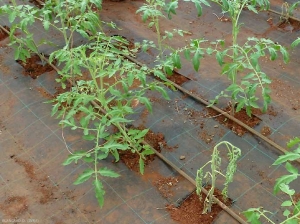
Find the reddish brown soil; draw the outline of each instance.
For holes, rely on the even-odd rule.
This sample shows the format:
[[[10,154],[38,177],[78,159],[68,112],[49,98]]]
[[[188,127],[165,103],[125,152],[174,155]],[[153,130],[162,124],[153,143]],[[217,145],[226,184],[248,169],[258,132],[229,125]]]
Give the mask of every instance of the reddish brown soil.
[[[120,158],[120,160],[126,164],[126,166],[132,170],[139,172],[139,156],[137,153],[133,153],[129,150],[124,151],[120,150],[119,152]],[[145,141],[155,149],[160,152],[161,152],[161,148],[167,145],[164,139],[164,135],[161,133],[155,133],[150,130],[149,130],[144,139]],[[155,159],[156,156],[157,155],[154,154],[146,156],[145,165],[149,164],[149,163]],[[137,128],[141,130],[146,129],[143,127],[142,127]]]
[[[17,196],[10,196],[1,204],[0,205],[0,210],[2,210],[7,216],[12,217],[18,217],[28,210],[27,200],[25,197]]]
[[[41,8],[43,7],[43,2],[44,4],[45,0],[30,0],[28,1],[36,6],[36,7]]]
[[[53,200],[57,199],[56,195],[55,194],[57,190],[55,187],[51,186],[52,185],[46,176],[42,175],[41,176],[39,172],[36,172],[35,168],[33,165],[26,161],[16,158],[13,160],[19,165],[23,167],[27,175],[30,180],[30,182],[34,183],[36,191],[40,196],[39,201],[41,204],[45,204]],[[11,156],[12,159],[15,156]]]
[[[288,32],[296,32],[300,30],[300,22],[290,18],[286,21],[280,22],[277,26],[280,30]]]
[[[1,41],[8,37],[9,36],[4,30],[0,29],[0,41]],[[10,31],[10,28],[7,26],[3,26],[6,30]]]
[[[174,194],[173,189],[177,184],[179,181],[179,177],[162,177],[152,182],[162,196],[165,198],[171,198]]]
[[[185,199],[183,201],[179,207],[178,208],[173,205],[167,205],[167,209],[172,219],[177,222],[181,224],[211,224],[216,217],[222,210],[222,208],[216,204],[212,206],[212,210],[211,212],[206,214],[202,214],[203,208],[203,201],[202,202],[199,200],[199,196],[194,192]],[[222,197],[221,193],[217,190],[215,190],[214,194],[218,199],[222,201]],[[228,207],[231,203],[231,200],[227,200],[226,204]],[[203,200],[205,199],[206,195],[202,193],[202,200]]]
[[[227,127],[233,131],[233,132],[239,136],[241,136],[247,132],[247,130],[229,119],[210,108],[207,108],[208,113],[207,113],[206,117],[210,117],[214,118],[221,124]],[[234,117],[242,122],[252,128],[259,124],[261,120],[257,117],[253,115],[250,118],[247,114],[245,110],[241,110],[241,111],[235,113],[234,116]],[[225,112],[230,113],[231,109],[231,107],[227,107],[222,110]]]
[[[27,76],[29,76],[34,79],[38,78],[43,73],[52,71],[54,69],[48,64],[44,64],[43,66],[43,63],[40,58],[37,54],[34,54],[24,62],[20,60],[17,60],[17,61],[24,69],[23,74]]]
[[[264,126],[261,130],[261,134],[263,134],[265,136],[269,136],[271,134],[271,130],[270,127]]]
[[[190,79],[176,72],[172,72],[174,73],[172,75],[167,77],[169,80],[181,86],[184,83],[190,80]]]

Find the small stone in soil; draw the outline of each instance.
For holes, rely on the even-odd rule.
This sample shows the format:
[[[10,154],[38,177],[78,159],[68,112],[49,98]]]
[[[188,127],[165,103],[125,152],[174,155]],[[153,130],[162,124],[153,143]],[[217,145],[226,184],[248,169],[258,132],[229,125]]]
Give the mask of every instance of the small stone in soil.
[[[184,160],[185,158],[186,157],[182,155],[181,157],[180,155],[180,160]]]

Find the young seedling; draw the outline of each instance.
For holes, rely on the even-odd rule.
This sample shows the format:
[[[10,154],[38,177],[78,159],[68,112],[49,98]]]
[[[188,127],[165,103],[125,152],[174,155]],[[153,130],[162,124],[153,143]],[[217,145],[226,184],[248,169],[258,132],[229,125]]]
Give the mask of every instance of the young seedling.
[[[214,204],[213,196],[216,185],[217,176],[220,175],[224,177],[225,179],[224,187],[222,191],[223,198],[225,201],[228,197],[228,185],[233,181],[233,177],[236,170],[237,162],[238,159],[241,155],[241,150],[230,143],[226,141],[222,141],[214,147],[212,155],[212,159],[209,161],[197,171],[196,180],[196,193],[202,201],[201,195],[203,183],[203,179],[210,180],[211,182],[211,186],[205,199],[204,200],[204,205],[203,214],[208,213],[206,212],[211,212],[212,205]],[[225,145],[229,153],[227,154],[229,162],[225,174],[221,173],[221,166],[222,160],[220,156],[220,150],[219,148],[223,145]],[[210,164],[211,170],[204,174],[203,172],[205,167]]]
[[[289,174],[279,177],[276,181],[274,188],[274,194],[278,194],[280,191],[286,195],[288,199],[284,201],[281,205],[285,219],[284,221],[280,222],[280,224],[296,224],[300,223],[300,200],[296,201],[294,197],[296,192],[295,190],[290,188],[290,183],[298,179],[300,176],[298,169],[289,162],[291,162],[300,159],[300,138],[295,137],[287,144],[288,148],[292,148],[296,146],[296,148],[294,151],[288,152],[284,155],[278,157],[278,159],[272,165],[281,165],[285,163],[285,168]],[[277,224],[270,219],[266,214],[273,214],[273,213],[262,208],[251,208],[244,212],[243,212],[249,222],[253,224],[258,224],[265,223],[261,221],[262,218],[266,220],[268,223]]]

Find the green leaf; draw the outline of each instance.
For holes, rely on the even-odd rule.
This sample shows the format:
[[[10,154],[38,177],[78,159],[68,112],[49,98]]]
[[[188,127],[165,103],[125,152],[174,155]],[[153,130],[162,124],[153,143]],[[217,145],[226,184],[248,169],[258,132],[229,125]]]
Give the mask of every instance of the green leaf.
[[[190,60],[190,50],[189,49],[185,49],[184,52],[184,57],[188,60]]]
[[[223,55],[219,50],[216,54],[216,58],[220,66],[223,66],[224,62],[223,61]]]
[[[195,6],[197,10],[197,13],[199,14],[197,14],[199,18],[202,14],[202,7],[198,1],[194,1]]]
[[[280,47],[280,52],[282,53],[285,64],[286,63],[290,62],[289,61],[289,54],[285,48],[281,46]]]
[[[278,165],[288,161],[292,161],[296,160],[300,158],[300,154],[298,153],[290,152],[288,152],[284,155],[279,156],[277,160],[272,164],[274,165]]]
[[[80,184],[88,180],[95,172],[93,169],[86,169],[76,180],[73,184],[76,185]]]
[[[167,6],[166,11],[168,14],[168,18],[171,19],[172,19],[172,14],[176,15],[176,8],[178,8],[178,2],[176,1],[171,1],[170,3],[165,6]]]
[[[120,176],[119,174],[113,171],[108,169],[108,168],[105,167],[100,169],[99,168],[98,173],[101,175],[107,177],[116,178]]]
[[[298,174],[298,169],[288,162],[287,161],[285,168],[286,166],[287,171],[291,173],[292,174]]]
[[[294,189],[290,189],[289,185],[284,183],[281,183],[279,187],[281,191],[291,196],[295,194],[295,190]]]
[[[143,156],[151,155],[155,153],[154,152],[153,150],[149,148],[150,149],[145,149],[142,153]]]
[[[253,208],[249,209],[248,210],[243,212],[243,213],[247,219],[247,221],[251,223],[252,224],[261,224],[260,220],[259,222],[260,215],[258,211],[257,213],[257,209],[251,209]]]
[[[182,65],[181,67],[181,63],[180,56],[178,54],[174,54],[172,58],[173,60],[174,66],[179,69],[181,69]]]
[[[292,201],[291,201],[287,200],[289,201],[285,201],[280,205],[284,207],[292,206],[293,202],[292,204]]]
[[[138,132],[138,133],[135,137],[134,135],[134,139],[141,139],[142,138],[148,133],[149,129],[145,129],[143,130]]]
[[[284,216],[287,217],[289,216],[291,212],[289,210],[285,210],[283,213]]]
[[[69,155],[68,158],[61,164],[65,166],[71,164],[73,162],[77,163],[79,159],[80,159],[85,155],[83,154],[71,154],[73,155]]]
[[[274,191],[274,194],[277,194],[281,188],[282,183],[283,185],[287,185],[288,184],[296,179],[297,179],[297,175],[291,174],[293,175],[284,175],[276,179],[276,183],[275,183],[273,191]],[[284,187],[283,189],[285,189]]]
[[[82,136],[84,140],[92,141],[93,140],[96,138],[94,135],[88,134],[90,135],[84,135]]]
[[[291,139],[287,145],[290,149],[291,148],[295,145],[300,143],[300,138],[296,137],[293,139]]]
[[[13,23],[17,15],[17,11],[12,11],[11,13],[10,11],[8,18],[10,23]]]
[[[300,40],[299,36],[291,45],[292,48],[295,48],[298,44],[299,46]]]
[[[102,183],[98,180],[96,178],[93,183],[95,192],[95,196],[97,199],[99,205],[102,209],[104,202],[104,197],[105,191],[104,191]]]
[[[50,22],[47,20],[43,20],[43,26],[46,31],[48,31],[49,30]]]

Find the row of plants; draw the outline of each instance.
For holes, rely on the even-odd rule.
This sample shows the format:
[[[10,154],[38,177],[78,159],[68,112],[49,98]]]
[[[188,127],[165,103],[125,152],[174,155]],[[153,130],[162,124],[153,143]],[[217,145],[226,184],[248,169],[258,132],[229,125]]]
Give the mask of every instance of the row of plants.
[[[144,161],[147,155],[154,154],[150,147],[141,144],[149,129],[141,130],[132,128],[127,132],[126,125],[131,122],[127,117],[135,112],[131,104],[138,102],[143,104],[151,111],[151,104],[146,94],[147,90],[158,91],[168,100],[168,96],[160,81],[149,81],[148,74],[153,73],[162,80],[166,80],[164,73],[155,68],[151,69],[144,67],[140,67],[126,59],[125,56],[133,56],[137,49],[129,49],[127,40],[118,36],[108,36],[103,31],[103,26],[117,27],[112,23],[106,23],[100,20],[95,8],[101,9],[101,1],[95,0],[75,1],[77,0],[55,1],[48,0],[44,3],[43,7],[37,8],[31,5],[17,4],[15,0],[9,5],[3,5],[0,9],[1,14],[7,16],[11,24],[10,33],[10,46],[15,49],[15,60],[21,60],[25,63],[34,54],[38,55],[43,63],[49,63],[55,68],[59,67],[57,81],[65,90],[69,81],[74,85],[68,90],[58,95],[49,102],[53,104],[52,115],[60,119],[59,124],[64,128],[77,129],[82,131],[83,139],[94,142],[94,147],[83,151],[70,152],[69,156],[62,165],[67,165],[81,161],[94,164],[80,174],[74,184],[80,184],[92,178],[96,197],[101,207],[103,206],[105,192],[101,180],[102,176],[115,178],[120,175],[107,167],[101,167],[101,161],[112,155],[117,163],[119,159],[119,150],[128,150],[139,155],[140,172],[144,173]],[[30,29],[38,23],[42,24],[45,31],[58,32],[63,40],[59,50],[55,50],[47,58],[39,49],[42,45],[57,46],[47,38],[37,42]],[[86,40],[84,44],[76,45],[73,40],[75,34],[79,34]],[[89,74],[89,80],[82,79],[83,74]],[[21,36],[15,36],[15,32],[22,32]],[[78,113],[82,115],[80,119],[75,118]]]
[[[96,197],[100,206],[103,206],[105,192],[101,180],[101,176],[118,177],[119,174],[105,167],[101,167],[101,161],[112,155],[117,162],[120,158],[118,150],[128,150],[139,155],[140,159],[140,172],[144,173],[144,160],[147,155],[153,154],[151,147],[140,144],[148,130],[131,129],[127,131],[126,125],[133,121],[128,119],[128,115],[135,113],[132,103],[137,102],[145,105],[151,112],[151,104],[145,93],[149,90],[159,91],[167,100],[168,97],[162,82],[147,78],[152,73],[167,84],[167,75],[171,75],[174,69],[180,69],[183,62],[183,57],[191,62],[197,72],[200,68],[200,61],[205,56],[214,56],[221,67],[221,74],[227,76],[231,83],[228,88],[220,93],[212,102],[213,105],[220,97],[227,97],[231,98],[232,114],[244,108],[250,117],[252,108],[260,108],[259,100],[263,101],[262,110],[266,110],[271,101],[269,85],[272,81],[261,68],[259,62],[262,57],[269,55],[271,60],[277,59],[280,52],[285,63],[289,62],[289,55],[286,48],[268,39],[250,37],[243,45],[239,45],[240,16],[245,8],[255,13],[259,10],[266,10],[269,6],[269,0],[215,0],[209,1],[219,5],[224,13],[228,13],[232,22],[232,41],[228,47],[224,40],[218,40],[210,42],[202,38],[194,39],[187,45],[177,50],[164,43],[168,39],[172,39],[175,33],[182,37],[186,32],[180,29],[161,32],[159,20],[175,16],[179,1],[148,0],[137,12],[142,14],[142,19],[149,22],[149,27],[155,29],[157,36],[157,45],[151,40],[145,40],[138,45],[145,51],[150,47],[158,50],[156,65],[151,69],[145,66],[140,67],[126,59],[126,55],[134,57],[137,47],[133,49],[128,48],[128,41],[118,36],[107,36],[103,30],[106,25],[116,29],[115,23],[107,23],[99,19],[99,12],[95,11],[95,7],[101,10],[102,0],[92,0],[78,1],[74,0],[60,1],[45,1],[43,7],[37,8],[30,5],[18,4],[13,0],[11,5],[1,6],[0,13],[7,16],[12,25],[10,31],[10,44],[15,50],[15,59],[25,62],[33,54],[38,54],[43,61],[59,68],[57,81],[66,89],[66,82],[70,81],[73,85],[70,90],[60,94],[53,101],[52,115],[60,119],[59,124],[72,130],[81,129],[85,140],[94,142],[94,148],[73,152],[62,164],[67,165],[82,160],[92,164],[91,168],[85,170],[77,179],[74,184],[80,184],[92,178]],[[221,160],[217,148],[224,143],[227,147],[230,162],[225,175],[226,181],[223,193],[227,197],[228,185],[233,179],[237,161],[240,155],[240,150],[228,142],[222,142],[215,146],[212,156],[211,165],[211,172],[203,175],[203,167],[198,170],[197,177],[197,193],[200,195],[203,178],[211,177],[212,187],[214,189],[217,174],[221,174],[220,168]],[[286,168],[291,174],[278,179],[274,188],[275,193],[282,191],[290,196],[290,200],[283,203],[287,210],[284,214],[287,218],[284,223],[296,223],[299,219],[300,203],[293,201],[292,195],[296,192],[289,188],[289,184],[298,177],[298,172],[291,163],[287,163]],[[54,51],[46,58],[38,48],[43,45],[54,46],[50,39],[36,42],[30,28],[40,22],[45,31],[54,30],[59,33],[64,41],[59,50]],[[250,223],[259,223],[259,219],[266,216],[267,211],[260,209],[250,209],[244,213]],[[279,157],[273,165],[277,165],[298,159],[300,154],[300,146],[295,151]],[[194,3],[199,16],[202,16],[202,5],[211,6],[207,0],[187,0]],[[205,212],[209,212],[213,203],[213,190],[211,190],[205,200]],[[78,46],[74,42],[74,34],[80,34],[87,42]],[[299,143],[300,139],[296,138],[288,144],[290,148]],[[80,79],[86,71],[91,76],[89,80]],[[292,44],[293,48],[300,43],[299,38]],[[78,121],[75,116],[79,113],[84,114]],[[13,34],[20,31],[22,35],[17,37]],[[287,209],[293,205],[293,210]],[[256,93],[260,91],[261,97]]]

